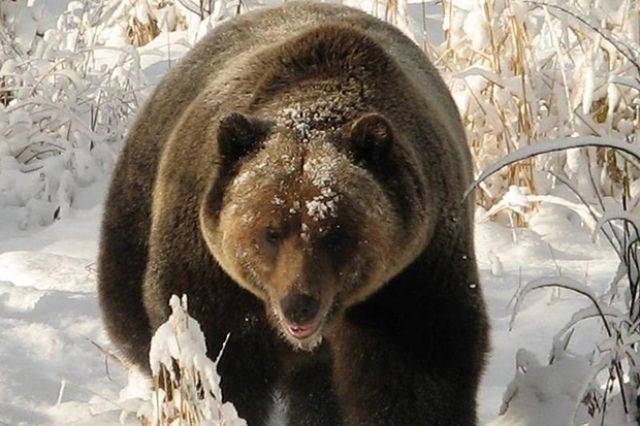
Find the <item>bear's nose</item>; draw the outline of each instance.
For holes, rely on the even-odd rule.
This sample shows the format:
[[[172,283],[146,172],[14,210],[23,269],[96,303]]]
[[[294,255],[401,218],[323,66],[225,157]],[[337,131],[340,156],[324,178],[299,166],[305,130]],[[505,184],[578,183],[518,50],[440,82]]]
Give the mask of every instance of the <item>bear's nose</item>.
[[[318,299],[311,295],[303,293],[293,293],[282,299],[280,303],[283,314],[286,320],[297,325],[305,325],[311,322],[316,316],[318,312],[320,303]]]

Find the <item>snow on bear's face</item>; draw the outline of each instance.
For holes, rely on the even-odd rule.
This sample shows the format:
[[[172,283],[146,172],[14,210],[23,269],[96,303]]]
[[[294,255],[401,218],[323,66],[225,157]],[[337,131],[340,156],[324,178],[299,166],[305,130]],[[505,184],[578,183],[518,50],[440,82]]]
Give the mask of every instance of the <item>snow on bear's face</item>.
[[[359,129],[358,125],[386,124],[380,116],[366,116],[335,132],[305,132],[302,140],[299,132],[273,126],[264,132],[262,142],[250,152],[244,154],[233,167],[233,173],[213,186],[201,214],[203,233],[211,252],[222,267],[237,283],[263,300],[273,324],[294,347],[310,351],[317,346],[335,318],[347,307],[365,298],[379,288],[387,271],[394,268],[392,255],[396,250],[397,218],[388,195],[362,162],[354,161],[357,156],[349,146],[356,131],[359,137],[368,138],[367,129]],[[245,117],[244,129],[253,124]],[[223,157],[233,156],[220,147]],[[365,150],[378,150],[377,146],[366,146]],[[370,145],[378,141],[366,140]]]

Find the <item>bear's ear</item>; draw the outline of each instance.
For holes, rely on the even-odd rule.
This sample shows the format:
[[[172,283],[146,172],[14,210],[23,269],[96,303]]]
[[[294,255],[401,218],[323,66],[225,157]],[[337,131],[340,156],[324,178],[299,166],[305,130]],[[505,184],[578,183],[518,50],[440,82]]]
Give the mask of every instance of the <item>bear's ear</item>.
[[[256,149],[266,134],[268,129],[267,123],[261,121],[256,118],[247,116],[238,112],[232,112],[222,117],[219,123],[218,134],[218,148],[224,162],[229,163],[233,163]]]
[[[368,113],[355,120],[351,126],[349,136],[350,149],[355,161],[363,162],[371,164],[375,164],[384,159],[385,159],[390,150],[393,139],[393,133],[391,125],[385,117],[377,113]]]

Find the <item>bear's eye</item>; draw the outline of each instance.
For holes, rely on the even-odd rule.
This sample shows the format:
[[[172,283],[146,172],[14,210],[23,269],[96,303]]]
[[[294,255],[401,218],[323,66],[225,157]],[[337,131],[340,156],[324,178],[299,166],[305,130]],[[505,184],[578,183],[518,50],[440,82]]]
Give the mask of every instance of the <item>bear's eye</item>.
[[[281,234],[280,231],[274,228],[270,227],[268,227],[265,231],[264,237],[266,242],[270,244],[275,244],[279,242],[281,238]]]
[[[345,242],[347,238],[345,232],[340,229],[334,229],[326,234],[323,239],[325,243],[331,248],[337,248],[341,246]]]

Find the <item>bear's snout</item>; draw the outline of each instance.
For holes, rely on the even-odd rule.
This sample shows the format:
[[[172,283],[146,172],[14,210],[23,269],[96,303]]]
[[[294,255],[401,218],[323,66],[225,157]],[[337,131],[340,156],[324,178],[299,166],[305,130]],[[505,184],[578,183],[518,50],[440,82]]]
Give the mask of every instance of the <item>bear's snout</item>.
[[[320,307],[320,302],[317,297],[304,293],[292,293],[283,298],[280,303],[282,312],[285,319],[292,325],[303,326],[313,322],[317,315]]]

